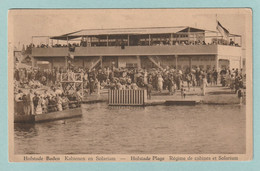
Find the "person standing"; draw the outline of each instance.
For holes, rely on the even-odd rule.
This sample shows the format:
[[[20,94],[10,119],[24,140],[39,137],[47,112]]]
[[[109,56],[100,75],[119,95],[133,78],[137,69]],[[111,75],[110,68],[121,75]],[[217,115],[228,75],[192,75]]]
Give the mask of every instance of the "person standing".
[[[89,86],[90,90],[90,96],[94,91],[95,85],[95,81],[91,78],[90,79],[90,88]]]
[[[97,93],[98,97],[100,94],[100,81],[99,83],[98,79],[96,79]]]
[[[170,95],[174,94],[173,93],[173,88],[174,84],[172,78],[169,78],[168,83],[169,96]]]
[[[202,96],[205,96],[205,93],[207,84],[207,80],[205,76],[203,76],[202,81],[201,88],[202,92]]]
[[[23,107],[25,116],[26,115],[30,115],[30,104],[29,99],[30,101],[29,96],[28,94],[23,94],[22,98],[23,102]]]
[[[158,78],[158,88],[159,92],[161,92],[163,88],[163,79],[161,75],[159,75]]]
[[[191,73],[187,74],[187,78],[186,76],[187,81],[188,91],[190,91],[191,81]]]
[[[199,88],[200,84],[200,69],[198,67],[195,73],[196,80],[196,84]]]
[[[178,90],[182,89],[181,88],[181,80],[182,82],[180,73],[177,73],[176,78],[176,85]]]
[[[29,95],[30,111],[30,114],[33,115],[35,114],[34,106],[33,101],[34,96],[33,91],[31,88],[30,91],[28,95]]]
[[[214,84],[217,85],[218,81],[218,74],[217,70],[214,70],[213,73]]]
[[[147,92],[147,98],[150,99],[151,99],[151,95],[153,87],[149,82],[146,86]]]
[[[243,98],[242,100],[243,96],[243,90],[242,92],[241,88],[239,88],[238,91],[239,105],[242,105]]]
[[[184,91],[186,91],[183,85],[181,87],[181,98],[184,98],[184,100],[186,96],[186,92]]]
[[[34,95],[33,99],[33,103],[34,109],[33,110],[35,111],[34,114],[36,114],[37,105],[38,107],[39,98],[37,94],[37,92],[34,92],[35,97]]]
[[[57,94],[56,96],[57,100],[57,107],[58,111],[62,111],[62,97],[61,99],[60,95]]]
[[[35,111],[36,115],[42,114],[42,99],[38,93],[37,92],[38,101],[36,109],[36,113]]]

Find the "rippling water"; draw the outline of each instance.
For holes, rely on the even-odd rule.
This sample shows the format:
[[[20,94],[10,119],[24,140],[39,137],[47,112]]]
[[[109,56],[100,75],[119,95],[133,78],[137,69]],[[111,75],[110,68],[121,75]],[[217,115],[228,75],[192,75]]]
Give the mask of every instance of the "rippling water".
[[[58,121],[35,124],[15,124],[15,153],[18,154],[189,154],[205,154],[209,153],[214,154],[219,153],[241,154],[246,152],[246,136],[245,132],[246,126],[245,117],[245,106],[230,105],[220,106],[205,105],[189,106],[164,106],[136,107],[110,107],[105,103],[98,103],[96,104],[86,104],[82,106],[83,110],[83,115],[81,118],[67,119],[65,125],[63,121]]]

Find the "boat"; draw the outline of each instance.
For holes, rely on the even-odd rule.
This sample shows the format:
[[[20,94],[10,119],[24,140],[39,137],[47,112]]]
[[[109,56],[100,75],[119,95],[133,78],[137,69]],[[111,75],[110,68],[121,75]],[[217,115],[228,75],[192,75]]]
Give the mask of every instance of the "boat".
[[[65,119],[77,117],[81,117],[82,115],[82,111],[81,107],[77,107],[79,108],[68,109],[61,111],[51,112],[46,114],[30,115],[14,115],[14,123],[35,123],[51,121]]]

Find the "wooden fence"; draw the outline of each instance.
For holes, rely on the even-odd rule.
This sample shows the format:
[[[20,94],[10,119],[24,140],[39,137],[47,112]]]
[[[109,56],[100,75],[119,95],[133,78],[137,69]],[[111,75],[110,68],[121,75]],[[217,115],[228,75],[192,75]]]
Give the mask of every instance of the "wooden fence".
[[[144,89],[132,90],[134,89],[130,89],[128,90],[109,90],[108,97],[108,103],[109,105],[126,106],[141,106],[145,105],[147,97],[147,91]]]

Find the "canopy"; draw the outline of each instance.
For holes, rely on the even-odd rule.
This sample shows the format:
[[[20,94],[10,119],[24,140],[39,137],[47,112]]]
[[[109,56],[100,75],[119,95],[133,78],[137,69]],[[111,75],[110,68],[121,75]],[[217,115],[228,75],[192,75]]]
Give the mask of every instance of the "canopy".
[[[50,39],[61,40],[68,40],[89,36],[96,36],[96,37],[101,36],[105,36],[114,35],[114,36],[121,35],[119,36],[126,35],[124,36],[131,35],[147,35],[152,34],[150,35],[161,34],[181,34],[190,32],[192,33],[196,32],[215,33],[219,33],[216,31],[214,31],[197,28],[185,26],[179,26],[177,27],[160,27],[140,28],[122,28],[102,29],[85,29],[57,36],[50,37]],[[240,35],[230,34],[230,36],[241,37]]]
[[[206,30],[193,28],[191,27],[184,26],[180,26],[178,27],[163,27],[143,28],[127,28],[107,29],[86,29],[70,33],[61,35],[62,36],[55,36],[51,37],[51,39],[62,40],[69,40],[81,37],[88,36],[115,35],[129,35],[156,34],[168,34],[172,33],[185,32],[189,28],[190,32],[203,32]]]

